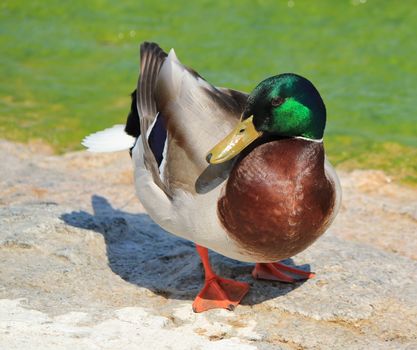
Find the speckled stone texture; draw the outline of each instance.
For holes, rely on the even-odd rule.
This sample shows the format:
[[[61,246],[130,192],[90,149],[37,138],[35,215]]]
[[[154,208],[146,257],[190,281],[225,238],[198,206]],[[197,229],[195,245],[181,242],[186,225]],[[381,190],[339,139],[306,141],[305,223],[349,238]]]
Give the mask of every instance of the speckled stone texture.
[[[317,273],[317,278],[293,285],[274,282],[256,281],[250,276],[251,266],[211,253],[214,269],[223,276],[249,282],[252,288],[241,305],[233,312],[214,310],[201,314],[193,314],[190,304],[203,282],[202,267],[191,243],[168,234],[151,221],[134,195],[130,158],[127,153],[96,155],[80,152],[57,156],[46,154],[43,149],[0,141],[0,349],[9,349],[262,349],[417,349],[417,191],[394,184],[383,173],[374,171],[359,171],[341,174],[344,198],[340,214],[330,231],[304,252],[291,259],[288,263],[309,267]]]

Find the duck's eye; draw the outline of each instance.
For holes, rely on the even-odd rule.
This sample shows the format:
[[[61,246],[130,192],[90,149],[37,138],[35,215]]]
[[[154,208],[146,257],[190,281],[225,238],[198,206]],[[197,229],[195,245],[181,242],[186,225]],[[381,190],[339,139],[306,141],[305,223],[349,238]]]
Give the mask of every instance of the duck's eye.
[[[283,98],[280,96],[273,98],[271,101],[272,106],[276,107],[280,105],[284,102],[284,98]]]

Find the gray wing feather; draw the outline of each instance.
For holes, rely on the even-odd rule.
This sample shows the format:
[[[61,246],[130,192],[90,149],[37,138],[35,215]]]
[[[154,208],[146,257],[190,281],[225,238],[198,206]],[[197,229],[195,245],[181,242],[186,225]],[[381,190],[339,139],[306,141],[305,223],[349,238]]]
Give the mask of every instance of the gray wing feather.
[[[155,183],[171,198],[171,193],[167,187],[162,181],[159,174],[158,164],[150,148],[147,140],[148,130],[154,121],[158,112],[154,96],[155,88],[159,73],[167,55],[158,45],[154,43],[144,42],[140,47],[140,75],[138,81],[136,93],[137,108],[139,116],[140,127],[144,149],[144,160],[146,168],[151,172]]]
[[[180,63],[172,49],[160,70],[156,86],[155,97],[158,111],[162,113],[168,134],[167,166],[165,167],[164,180],[168,188],[184,190],[195,194],[197,187],[201,187],[197,182],[204,173],[204,181],[199,181],[207,188],[211,178],[215,178],[218,171],[219,177],[224,178],[224,169],[212,169],[207,173],[208,164],[205,159],[207,152],[228,133],[234,128],[244,109],[248,95],[231,89],[217,88],[206,81],[196,72]]]

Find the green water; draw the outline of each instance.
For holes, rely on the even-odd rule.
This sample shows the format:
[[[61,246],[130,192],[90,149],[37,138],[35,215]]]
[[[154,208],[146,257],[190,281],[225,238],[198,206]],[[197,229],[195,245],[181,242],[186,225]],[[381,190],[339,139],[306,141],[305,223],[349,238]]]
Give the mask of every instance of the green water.
[[[249,91],[262,79],[282,72],[295,72],[311,79],[323,96],[329,114],[325,140],[330,159],[343,168],[374,168],[386,170],[395,177],[408,182],[417,182],[417,111],[415,107],[417,87],[417,7],[415,1],[332,1],[218,1],[144,1],[2,1],[0,8],[0,137],[21,141],[40,139],[47,141],[59,152],[80,149],[79,141],[84,135],[125,120],[129,106],[129,94],[136,85],[138,66],[138,44],[145,40],[157,41],[165,50],[174,47],[180,59],[197,70],[213,84]]]

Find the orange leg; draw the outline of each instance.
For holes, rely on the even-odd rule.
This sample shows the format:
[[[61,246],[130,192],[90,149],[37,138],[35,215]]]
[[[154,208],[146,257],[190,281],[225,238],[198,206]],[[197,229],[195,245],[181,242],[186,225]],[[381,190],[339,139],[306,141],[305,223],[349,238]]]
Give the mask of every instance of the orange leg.
[[[301,269],[296,268],[288,266],[280,262],[276,262],[274,263],[256,263],[255,267],[252,272],[252,276],[257,279],[273,280],[276,281],[291,283],[312,278],[315,276],[315,272],[308,272]]]
[[[238,305],[249,289],[249,284],[247,283],[221,278],[215,274],[211,267],[208,254],[208,249],[202,246],[196,245],[197,252],[198,252],[202,261],[205,272],[205,279],[204,286],[193,302],[193,311],[197,313],[216,308],[222,308],[232,310]]]

